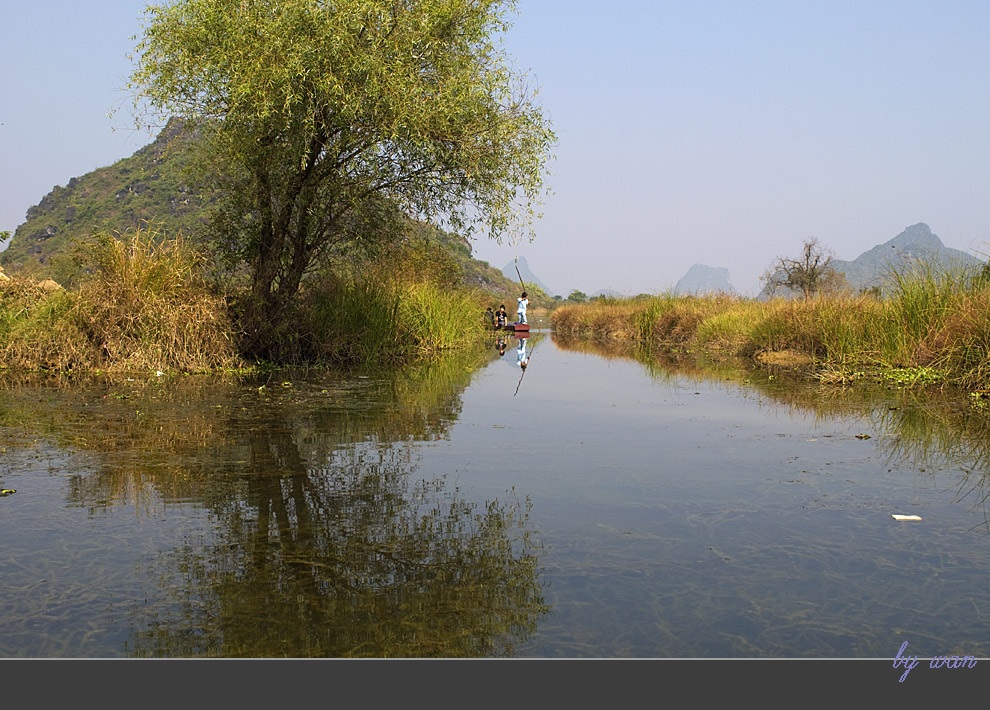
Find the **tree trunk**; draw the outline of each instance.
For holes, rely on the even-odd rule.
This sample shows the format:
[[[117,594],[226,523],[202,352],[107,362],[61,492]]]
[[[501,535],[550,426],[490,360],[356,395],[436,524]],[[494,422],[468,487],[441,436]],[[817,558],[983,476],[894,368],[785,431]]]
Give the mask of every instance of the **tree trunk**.
[[[255,358],[269,359],[278,355],[279,336],[285,326],[300,289],[302,279],[309,265],[309,250],[306,244],[306,232],[301,228],[291,233],[283,231],[281,225],[274,225],[271,230],[269,238],[263,239],[256,267],[253,271],[251,291],[243,312],[241,352],[245,355]],[[292,246],[292,259],[285,265],[285,246]]]

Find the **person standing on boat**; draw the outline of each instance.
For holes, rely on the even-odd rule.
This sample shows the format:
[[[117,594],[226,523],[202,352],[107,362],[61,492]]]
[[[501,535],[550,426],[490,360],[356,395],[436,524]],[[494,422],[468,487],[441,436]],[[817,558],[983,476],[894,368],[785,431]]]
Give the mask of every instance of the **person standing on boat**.
[[[507,324],[507,313],[504,304],[501,304],[496,316],[496,327],[499,329],[504,329]]]
[[[523,324],[527,324],[526,313],[529,302],[526,291],[522,291],[521,297],[517,298],[518,304],[518,323]]]

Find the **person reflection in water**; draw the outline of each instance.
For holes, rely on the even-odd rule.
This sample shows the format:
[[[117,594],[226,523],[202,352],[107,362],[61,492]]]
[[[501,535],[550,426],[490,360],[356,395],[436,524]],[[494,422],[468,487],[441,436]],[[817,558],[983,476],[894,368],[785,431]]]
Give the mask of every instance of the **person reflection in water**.
[[[498,351],[500,356],[504,356],[507,346],[505,337],[497,337],[496,348]]]
[[[527,367],[529,358],[526,351],[526,338],[520,338],[517,350],[517,363],[521,369],[525,370]]]

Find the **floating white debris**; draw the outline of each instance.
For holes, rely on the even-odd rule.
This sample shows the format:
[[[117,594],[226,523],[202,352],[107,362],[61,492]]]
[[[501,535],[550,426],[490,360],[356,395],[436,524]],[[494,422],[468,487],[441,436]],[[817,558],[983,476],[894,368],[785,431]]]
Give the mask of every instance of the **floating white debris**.
[[[912,515],[892,514],[892,518],[897,521],[922,521],[921,517],[917,515]]]

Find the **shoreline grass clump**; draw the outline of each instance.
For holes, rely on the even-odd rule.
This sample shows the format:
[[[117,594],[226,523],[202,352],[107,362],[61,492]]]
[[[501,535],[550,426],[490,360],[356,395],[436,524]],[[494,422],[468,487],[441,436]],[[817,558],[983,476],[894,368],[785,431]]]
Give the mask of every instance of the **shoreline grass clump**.
[[[14,277],[0,284],[0,367],[57,372],[93,370],[114,371],[165,371],[202,372],[239,366],[231,325],[223,300],[211,293],[199,274],[201,258],[179,238],[165,239],[158,230],[142,228],[120,236],[99,232],[80,252],[80,287],[70,291],[50,281],[38,283]]]
[[[85,256],[91,275],[80,283],[75,313],[76,321],[99,352],[105,369],[148,370],[203,372],[235,366],[238,360],[230,318],[224,300],[211,292],[202,276],[203,258],[180,237],[167,239],[152,228],[139,228],[118,238],[105,232],[97,234]]]
[[[731,295],[718,293],[706,297],[694,295],[657,297],[647,301],[645,311],[635,319],[642,341],[651,346],[655,345],[669,350],[690,351],[700,345],[699,331],[704,324],[716,316],[725,316],[738,306],[742,299]],[[716,340],[714,331],[709,331],[707,335],[709,344],[714,347]]]
[[[373,258],[361,262],[359,267],[334,273],[325,273],[307,289],[300,311],[300,338],[304,342],[302,356],[307,359],[345,366],[364,363],[401,364],[416,358],[433,357],[447,351],[463,349],[479,341],[485,332],[482,316],[487,299],[481,294],[460,285],[456,265],[450,255],[413,240],[383,247]]]
[[[639,327],[636,320],[643,308],[641,301],[604,298],[595,300],[587,304],[558,306],[551,314],[551,326],[554,331],[566,336],[591,338],[595,340],[606,341],[610,339],[634,340],[639,338]]]
[[[904,366],[926,366],[935,363],[955,348],[962,347],[973,334],[969,328],[959,328],[960,322],[970,319],[973,299],[981,300],[978,295],[986,290],[987,284],[965,271],[940,270],[925,264],[914,264],[908,269],[891,272],[893,291],[891,297],[885,300],[888,311],[883,332],[885,348],[893,364]]]
[[[764,303],[755,303],[748,318],[748,331],[752,352],[794,350],[830,366],[879,364],[884,359],[875,337],[878,320],[882,318],[883,306],[871,296],[841,294],[801,299],[773,299]]]
[[[979,288],[960,293],[952,307],[941,316],[938,329],[934,327],[923,343],[922,351],[927,357],[931,367],[951,374],[954,381],[971,390],[990,390],[990,286],[982,283]]]
[[[468,291],[444,288],[429,282],[387,282],[364,278],[328,278],[309,292],[303,308],[305,355],[307,359],[341,365],[366,363],[397,364],[416,357],[430,357],[445,351],[459,349],[477,341],[484,332],[481,317],[483,310],[482,301]]]
[[[75,317],[78,297],[54,285],[43,286],[38,282],[13,276],[0,282],[0,366],[5,369],[67,371],[89,368],[99,361],[99,351],[89,340]]]

